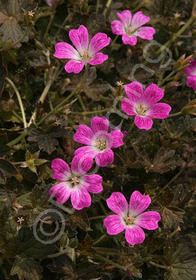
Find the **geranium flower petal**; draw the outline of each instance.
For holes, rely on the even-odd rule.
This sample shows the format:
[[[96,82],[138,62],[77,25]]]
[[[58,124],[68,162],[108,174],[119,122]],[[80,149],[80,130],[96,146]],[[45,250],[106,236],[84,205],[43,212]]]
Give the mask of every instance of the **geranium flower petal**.
[[[140,214],[137,218],[135,222],[137,223],[137,225],[148,230],[154,230],[158,228],[158,223],[161,219],[161,217],[159,213],[155,211],[147,211],[147,212]]]
[[[143,101],[147,104],[151,105],[156,103],[162,99],[164,95],[164,93],[163,89],[159,88],[156,84],[152,84],[148,86],[145,90],[143,96]]]
[[[102,131],[107,132],[109,127],[109,122],[107,118],[105,117],[93,117],[91,121],[91,126],[93,133],[97,133],[98,131],[98,133]]]
[[[101,64],[108,59],[108,55],[102,54],[104,53],[98,52],[100,53],[96,53],[91,60],[90,60],[87,62],[91,65],[97,65]]]
[[[97,153],[96,158],[95,156],[95,160],[98,166],[105,167],[106,167],[109,162],[110,164],[113,163],[114,159],[114,154],[112,150],[111,149],[107,149],[103,152]]]
[[[115,21],[112,21],[111,25],[112,33],[116,35],[122,35],[126,32],[124,32],[124,28],[122,22],[118,20],[113,20]]]
[[[77,29],[73,29],[69,31],[69,35],[70,39],[78,51],[82,54],[82,51],[87,50],[89,41],[88,31],[86,27],[82,25]]]
[[[85,207],[89,207],[91,204],[91,197],[87,190],[83,186],[83,188],[76,189],[75,191],[72,191],[71,196],[71,202],[73,206],[76,210],[80,210],[84,208]]]
[[[188,76],[187,78],[187,82],[186,84],[188,87],[192,87],[196,92],[196,75],[194,76]]]
[[[66,72],[70,73],[74,73],[77,74],[82,71],[83,68],[85,64],[84,60],[83,62],[82,62],[75,60],[71,60],[68,62],[67,63],[64,68],[66,71]]]
[[[195,60],[191,58],[189,61],[190,63],[190,65],[184,69],[184,73],[185,73],[190,76],[196,76],[196,61]]]
[[[154,28],[150,27],[140,27],[142,28],[138,28],[140,29],[134,34],[143,39],[149,40],[153,40],[153,36],[155,33],[156,32]]]
[[[110,209],[115,213],[119,215],[122,215],[123,213],[127,213],[128,209],[128,206],[127,201],[123,194],[119,192],[113,192],[110,197],[106,200],[109,209]]]
[[[60,42],[55,45],[55,52],[53,56],[60,59],[76,59],[76,60],[80,59],[80,55],[79,54],[75,48],[69,44],[64,42]]]
[[[143,93],[143,88],[141,84],[142,83],[137,82],[133,82],[131,83],[130,83],[126,85],[125,86],[125,91],[128,97],[132,103],[135,103],[136,102],[142,97]]]
[[[103,189],[102,182],[103,180],[101,176],[97,174],[91,174],[93,175],[88,175],[84,176],[84,185],[87,189],[89,192],[94,193],[100,193]]]
[[[134,191],[131,196],[130,198],[129,207],[129,211],[131,215],[135,216],[141,213],[146,210],[149,206],[151,202],[151,200],[149,196],[147,195],[143,195],[138,191]]]
[[[93,174],[91,175],[85,175],[84,179],[85,181],[86,182],[90,184],[101,184],[103,180],[102,176],[101,176],[97,174]]]
[[[124,112],[128,115],[136,115],[136,113],[134,107],[132,103],[128,98],[124,98],[121,103],[121,107]]]
[[[143,230],[138,226],[135,226],[131,228],[126,228],[125,233],[125,237],[127,242],[132,245],[132,246],[136,244],[140,244],[144,242],[145,236],[145,234]]]
[[[52,178],[57,180],[62,181],[66,178],[68,173],[70,173],[70,169],[67,163],[63,160],[59,158],[57,158],[52,161],[51,167],[53,170],[53,174]]]
[[[71,190],[68,185],[64,182],[62,182],[52,187],[49,192],[50,196],[55,197],[57,198],[56,202],[60,204],[62,204],[66,202],[69,198],[70,196]]]
[[[170,105],[169,105],[165,103],[158,103],[154,105],[153,105],[150,110],[150,112],[148,116],[154,118],[163,119],[167,118],[171,110],[171,109]]]
[[[102,49],[110,44],[110,40],[112,40],[106,35],[108,34],[102,33],[97,33],[97,34],[93,36],[89,45],[89,52],[92,56],[93,55],[98,52]]]
[[[131,24],[132,16],[131,12],[129,10],[125,10],[120,13],[117,13],[118,16],[122,22],[124,26],[128,26],[127,27]]]
[[[136,115],[135,119],[134,120],[135,124],[139,129],[143,129],[148,130],[152,128],[153,122],[151,118],[143,116]]]
[[[130,44],[128,45],[132,46],[136,45],[137,41],[137,38],[134,36],[130,36],[125,34],[125,35],[122,36],[122,40],[124,44]]]
[[[91,144],[93,136],[94,135],[92,131],[88,126],[84,125],[79,125],[75,134],[74,135],[74,141],[84,144]]]
[[[131,25],[135,28],[137,28],[145,24],[150,21],[150,17],[149,17],[145,15],[144,15],[142,11],[138,11],[140,12],[135,13],[132,20]]]
[[[124,134],[119,130],[113,130],[110,134],[112,137],[112,144],[111,148],[117,148],[123,145],[124,145],[123,140]]]
[[[89,157],[94,158],[96,156],[97,152],[93,150],[92,146],[83,146],[85,147],[81,147],[75,150],[74,154],[77,155],[81,154],[86,156]]]
[[[81,175],[83,175],[87,173],[90,169],[92,166],[93,162],[93,158],[87,155],[83,154],[78,154],[80,155],[76,155],[73,159],[71,165],[71,169],[72,171]]]
[[[121,232],[125,229],[125,227],[122,223],[121,218],[117,215],[111,215],[107,217],[104,220],[104,225],[106,228],[108,234],[113,235],[119,234]]]

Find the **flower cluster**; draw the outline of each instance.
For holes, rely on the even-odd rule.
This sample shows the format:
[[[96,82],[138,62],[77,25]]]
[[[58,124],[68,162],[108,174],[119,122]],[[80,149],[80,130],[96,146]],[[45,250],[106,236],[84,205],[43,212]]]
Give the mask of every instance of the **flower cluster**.
[[[50,195],[57,198],[57,203],[64,204],[71,196],[71,201],[72,205],[76,210],[80,210],[91,205],[91,197],[89,193],[100,193],[103,189],[102,183],[103,179],[99,174],[88,174],[93,165],[94,159],[97,166],[104,167],[114,162],[114,154],[113,149],[118,148],[123,145],[123,137],[126,135],[119,129],[109,131],[109,122],[107,118],[97,116],[92,118],[91,123],[91,128],[84,124],[79,125],[74,136],[74,141],[85,145],[75,150],[73,159],[70,168],[66,162],[58,158],[52,161],[53,178],[59,182],[50,189]],[[113,192],[110,197],[106,200],[108,206],[115,214],[107,216],[104,220],[104,224],[108,234],[115,235],[120,233],[125,230],[125,237],[128,243],[132,245],[143,243],[145,236],[143,229],[154,230],[158,228],[158,223],[161,219],[160,213],[153,211],[143,212],[150,206],[151,200],[148,195],[143,195],[138,191],[134,191],[131,196],[129,206],[123,194],[119,192]],[[89,42],[89,36],[87,28],[82,25],[77,29],[71,29],[68,36],[75,47],[65,42],[56,43],[54,57],[61,59],[69,59],[65,66],[65,70],[69,73],[80,73],[86,64],[95,65],[101,64],[109,58],[106,55],[99,51],[110,44],[110,38],[104,33],[96,33]],[[122,110],[129,116],[134,116],[134,123],[140,129],[148,130],[152,128],[154,118],[161,119],[167,118],[172,108],[168,104],[159,102],[164,96],[164,91],[155,84],[151,84],[144,91],[142,85],[138,82],[133,82],[124,86],[125,92],[128,98],[124,98],[121,103]],[[155,29],[148,26],[143,26],[151,19],[140,11],[133,16],[129,10],[117,14],[120,20],[114,20],[111,24],[112,32],[117,35],[122,35],[122,39],[123,43],[133,46],[137,44],[137,37],[148,40],[152,40],[155,33]],[[188,74],[189,86],[193,86],[193,80],[195,84],[196,71],[195,73],[196,62],[193,62],[184,72]]]

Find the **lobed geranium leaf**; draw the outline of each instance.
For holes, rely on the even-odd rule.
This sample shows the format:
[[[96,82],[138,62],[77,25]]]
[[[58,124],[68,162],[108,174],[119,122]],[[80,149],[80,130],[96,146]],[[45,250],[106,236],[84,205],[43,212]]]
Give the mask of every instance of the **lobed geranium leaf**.
[[[0,158],[0,167],[2,182],[5,181],[6,183],[6,178],[12,176],[16,177],[19,180],[23,179],[22,178],[22,176],[17,169],[12,163],[7,160]]]
[[[70,221],[74,223],[77,226],[86,231],[92,230],[90,228],[90,226],[87,213],[86,214],[86,210],[80,210],[82,211],[78,211],[74,213],[74,214],[70,216]]]
[[[13,265],[11,270],[10,275],[17,275],[19,279],[20,280],[39,280],[42,278],[42,274],[41,276],[42,270],[43,270],[41,266],[38,262],[31,258],[18,257],[15,261]]]
[[[177,228],[177,225],[178,227],[180,223],[183,223],[183,216],[185,213],[186,212],[182,209],[175,207],[170,206],[168,207],[164,207],[162,213],[162,221],[165,228]]]
[[[50,154],[55,150],[57,145],[58,145],[58,141],[57,138],[65,135],[65,131],[63,128],[57,127],[52,127],[54,128],[44,130],[38,129],[31,129],[29,130],[29,134],[28,141],[36,142],[41,150],[42,150]]]
[[[176,249],[175,251],[174,248],[170,248],[166,253],[166,257],[167,261],[169,264],[169,270],[165,273],[164,278],[166,280],[195,280],[196,270],[196,256],[195,252],[191,246],[191,244],[184,242],[185,243],[180,243]]]

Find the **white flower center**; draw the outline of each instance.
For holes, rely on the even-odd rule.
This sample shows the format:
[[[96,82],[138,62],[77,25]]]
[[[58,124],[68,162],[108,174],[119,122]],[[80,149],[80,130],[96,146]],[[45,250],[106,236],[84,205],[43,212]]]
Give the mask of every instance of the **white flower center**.
[[[123,29],[125,29],[125,33],[130,36],[133,36],[135,31],[134,27],[130,26],[127,26]]]
[[[141,103],[137,105],[136,104],[135,109],[136,113],[141,116],[146,116],[147,112],[148,112],[149,108],[148,106],[142,103]]]
[[[95,145],[95,146],[99,151],[103,151],[107,148],[108,144],[105,138],[98,138],[97,140],[96,138]]]
[[[79,175],[71,174],[70,175],[66,180],[66,182],[68,182],[70,187],[72,188],[77,187],[81,184],[81,177]]]
[[[129,214],[128,216],[127,216],[123,219],[126,225],[134,225],[135,223],[135,217],[133,217],[133,216]]]
[[[88,62],[88,61],[92,59],[93,56],[90,55],[88,51],[89,50],[83,50],[81,53],[81,57],[82,61]]]

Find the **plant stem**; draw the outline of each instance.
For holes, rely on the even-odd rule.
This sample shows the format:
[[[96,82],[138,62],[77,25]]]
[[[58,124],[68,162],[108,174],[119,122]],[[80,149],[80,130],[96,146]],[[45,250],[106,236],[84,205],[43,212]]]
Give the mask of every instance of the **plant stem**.
[[[69,114],[78,115],[82,115],[86,116],[84,115],[96,114],[106,112],[110,110],[112,108],[106,108],[104,109],[92,111],[78,112],[72,112]]]
[[[117,34],[114,39],[113,41],[112,39],[112,42],[110,46],[111,48],[111,50],[113,46],[117,40],[119,36]]]
[[[58,113],[59,112],[67,107],[71,106],[72,104],[76,102],[77,98],[76,98],[73,100],[68,104],[66,104],[65,107],[51,109],[53,110],[52,111],[42,118],[37,124],[39,126],[41,124],[48,118],[54,114]]]
[[[89,220],[92,220],[103,219],[107,216],[103,215],[102,215],[100,216],[90,217]]]
[[[97,244],[104,239],[106,239],[104,238],[108,235],[104,234],[94,242],[93,245],[96,245]]]
[[[39,125],[44,121],[50,116],[57,112],[59,108],[63,106],[68,100],[76,94],[78,93],[78,92],[81,88],[86,79],[88,72],[88,66],[86,66],[85,72],[83,77],[74,90],[61,102],[52,110],[54,111],[52,111],[43,118],[42,119],[42,120],[38,122],[38,126]]]
[[[56,77],[57,73],[59,69],[57,68],[55,72],[55,74],[52,68],[51,70],[50,70],[48,82],[47,83],[37,103],[37,104],[41,103],[41,105],[44,101],[47,95],[50,88]],[[28,124],[28,127],[33,123],[35,122],[37,111],[37,105],[32,115]]]
[[[11,85],[15,92],[16,93],[20,108],[22,115],[23,122],[24,126],[25,129],[27,126],[26,118],[24,108],[20,94],[18,90],[12,80],[7,77],[6,78],[7,82]]]
[[[72,13],[69,13],[67,17],[65,18],[63,22],[59,27],[55,35],[54,36],[54,41],[55,41],[59,33],[62,28],[65,30],[64,27],[65,24],[69,19],[72,15]]]
[[[118,268],[122,270],[127,271],[127,268],[120,265],[112,261],[111,260],[97,254],[96,254],[92,256],[93,258],[100,259],[100,260],[113,265]]]
[[[80,95],[80,94],[77,95],[78,101],[79,101],[82,108],[84,112],[86,112],[86,108]]]
[[[159,88],[160,87],[169,79],[175,74],[175,71],[173,71],[165,77],[160,83],[158,83]]]
[[[103,12],[104,17],[105,16],[112,2],[112,0],[108,0],[106,4],[105,8]]]
[[[46,30],[44,35],[43,38],[44,40],[46,37],[46,36],[48,33],[53,21],[55,14],[55,10],[50,16],[50,17]]]
[[[158,196],[164,191],[165,191],[166,188],[167,190],[167,186],[168,187],[181,175],[184,171],[186,167],[186,164],[184,164],[181,168],[179,172],[166,184],[163,188],[162,187]]]
[[[11,141],[7,144],[9,147],[14,146],[16,144],[27,135],[27,130],[25,129],[18,137]]]
[[[162,48],[166,48],[170,47],[171,44],[176,40],[178,36],[182,34],[191,24],[195,21],[196,17],[192,15],[182,28],[175,34],[174,34],[172,38],[163,45],[160,50],[164,49]]]
[[[182,114],[181,111],[180,112],[174,113],[169,115],[168,118],[174,117],[178,116]]]
[[[152,265],[157,267],[160,268],[164,269],[169,270],[169,267],[162,265],[156,263],[152,261],[148,262]]]

